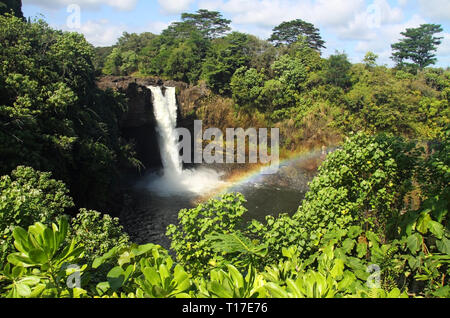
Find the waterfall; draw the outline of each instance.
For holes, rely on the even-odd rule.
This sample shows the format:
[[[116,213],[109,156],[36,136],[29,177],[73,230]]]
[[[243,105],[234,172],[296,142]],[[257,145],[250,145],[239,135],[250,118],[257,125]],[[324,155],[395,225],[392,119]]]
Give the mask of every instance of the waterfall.
[[[165,174],[170,174],[181,175],[182,171],[182,164],[178,147],[178,136],[176,132],[177,116],[177,108],[175,91],[175,87],[166,87],[164,93],[162,87],[154,87],[150,86],[148,88],[152,91],[153,100],[154,114],[156,119],[159,138],[160,151]]]
[[[160,87],[148,86],[152,93],[154,113],[157,124],[156,130],[159,136],[159,145],[163,167],[163,174],[152,174],[146,182],[145,188],[161,196],[183,195],[186,194],[203,195],[220,187],[225,184],[221,179],[222,174],[211,169],[201,168],[189,170],[183,170],[181,157],[179,152],[178,143],[178,135],[176,130],[177,118],[177,107],[175,89],[174,87],[165,87],[165,91]]]

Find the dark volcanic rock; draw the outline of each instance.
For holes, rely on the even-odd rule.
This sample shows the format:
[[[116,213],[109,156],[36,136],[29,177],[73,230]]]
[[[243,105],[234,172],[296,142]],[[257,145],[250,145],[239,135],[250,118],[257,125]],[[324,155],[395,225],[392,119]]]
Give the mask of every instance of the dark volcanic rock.
[[[190,86],[186,83],[174,81],[166,81],[156,77],[138,78],[127,76],[123,77],[115,76],[107,76],[99,78],[96,85],[102,90],[111,89],[124,93],[128,100],[128,110],[121,119],[120,124],[123,136],[129,141],[134,142],[138,157],[147,169],[157,168],[161,167],[161,158],[158,143],[158,137],[155,129],[156,125],[153,109],[152,95],[148,86],[157,86],[176,87],[177,99],[179,108],[178,115],[178,127],[183,127],[188,129],[193,132],[195,116],[195,111],[198,101],[209,94],[209,90],[204,86]]]

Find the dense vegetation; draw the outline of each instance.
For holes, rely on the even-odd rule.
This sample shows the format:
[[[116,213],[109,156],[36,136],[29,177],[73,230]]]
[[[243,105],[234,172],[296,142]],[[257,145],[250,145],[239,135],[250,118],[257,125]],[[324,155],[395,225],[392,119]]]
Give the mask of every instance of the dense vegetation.
[[[19,165],[26,165],[41,171],[51,171],[55,177],[66,182],[78,205],[104,209],[110,199],[109,192],[113,191],[119,168],[134,163],[131,147],[121,139],[118,124],[119,117],[126,109],[125,100],[112,91],[102,91],[95,87],[95,69],[92,62],[94,51],[92,45],[88,44],[82,35],[52,30],[45,22],[28,23],[19,18],[0,15],[0,55],[2,63],[0,69],[0,175],[8,174]]]
[[[407,39],[419,38],[420,44],[406,40],[394,46],[401,52],[396,69],[377,65],[377,56],[369,52],[361,64],[351,64],[343,52],[324,59],[319,52],[325,45],[317,28],[302,20],[287,22],[275,28],[270,41],[230,30],[230,22],[216,12],[202,11],[184,15],[160,34],[125,34],[113,48],[93,48],[80,34],[55,31],[42,21],[28,22],[10,14],[0,15],[0,181],[0,297],[364,297],[449,297],[450,230],[448,221],[450,146],[449,115],[450,71],[425,67],[434,63],[433,50],[440,40],[432,36],[440,27],[431,25],[404,32]],[[204,203],[193,209],[180,211],[178,223],[167,228],[174,259],[160,245],[134,245],[116,218],[80,207],[103,209],[111,198],[121,167],[140,165],[134,158],[132,146],[122,140],[118,123],[127,103],[117,92],[97,90],[95,81],[100,68],[105,75],[154,75],[206,86],[213,92],[194,115],[210,119],[208,124],[229,125],[228,120],[240,120],[252,125],[281,128],[285,148],[290,149],[310,140],[323,143],[337,133],[348,138],[327,158],[294,216],[267,217],[265,222],[244,223],[245,199],[241,194],[230,194]],[[413,51],[427,46],[426,59],[417,59]],[[225,107],[213,118],[213,103]]]
[[[423,149],[401,139],[384,135],[372,136],[358,134],[347,140],[341,149],[329,155],[295,216],[268,217],[265,224],[254,221],[244,226],[241,217],[246,211],[242,194],[228,194],[218,200],[211,200],[191,210],[180,211],[179,224],[170,226],[167,233],[171,239],[177,263],[170,257],[167,251],[153,244],[138,246],[129,243],[115,220],[100,217],[94,212],[83,211],[70,227],[66,218],[60,216],[57,224],[33,223],[26,231],[22,226],[7,227],[2,245],[14,241],[15,252],[9,253],[0,275],[0,287],[5,297],[266,297],[450,297],[448,281],[450,257],[450,235],[448,221],[449,133],[431,155],[423,156]],[[65,192],[65,186],[42,175],[49,200]],[[32,170],[20,168],[30,174],[16,173],[26,180],[36,178]],[[411,204],[413,190],[420,191],[419,202]],[[36,219],[11,221],[24,226]],[[47,223],[50,216],[40,213],[38,218]],[[10,182],[4,187],[9,193],[16,185]],[[23,195],[33,203],[33,191]],[[49,185],[59,184],[56,190]]]
[[[206,84],[215,94],[196,113],[196,117],[206,120],[204,112],[216,108],[216,112],[220,112],[220,105],[224,105],[226,114],[209,122],[212,127],[233,127],[238,124],[242,127],[280,127],[284,148],[293,150],[306,143],[320,144],[332,142],[333,136],[344,136],[353,131],[390,132],[409,137],[429,140],[441,135],[449,123],[449,70],[428,67],[436,62],[434,53],[442,38],[434,35],[443,30],[439,25],[425,24],[402,33],[404,39],[392,45],[394,49],[392,58],[398,65],[394,68],[376,64],[379,56],[369,51],[361,63],[351,64],[345,52],[337,52],[326,59],[322,57],[320,51],[325,45],[318,29],[308,22],[297,20],[283,23],[276,27],[270,39],[266,42],[251,35],[237,32],[226,33],[229,21],[220,17],[220,13],[201,10],[196,14],[182,15],[182,21],[173,23],[159,35],[144,33],[139,35],[125,33],[114,47],[96,49],[99,61],[109,50],[113,50],[103,63],[102,73],[110,75],[156,76],[196,84]],[[236,118],[244,118],[239,123],[233,122]]]
[[[22,5],[22,1],[20,0],[4,0],[0,1],[0,14],[9,13],[11,13],[20,18],[23,18]]]

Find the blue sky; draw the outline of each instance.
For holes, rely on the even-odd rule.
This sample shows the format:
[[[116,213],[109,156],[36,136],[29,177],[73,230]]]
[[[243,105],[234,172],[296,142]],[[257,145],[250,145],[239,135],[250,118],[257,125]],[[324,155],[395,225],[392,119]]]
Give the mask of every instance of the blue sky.
[[[157,33],[167,27],[171,22],[179,20],[181,12],[193,12],[201,8],[220,11],[226,17],[233,21],[232,26],[233,30],[250,33],[264,39],[270,36],[272,28],[282,22],[299,18],[313,23],[320,29],[327,46],[323,56],[328,56],[337,50],[346,52],[353,62],[360,62],[367,51],[372,51],[380,56],[378,63],[392,65],[390,45],[402,37],[399,33],[410,27],[416,27],[424,23],[434,23],[443,25],[444,32],[439,35],[445,37],[437,53],[438,62],[437,66],[450,67],[450,0],[291,0],[82,0],[23,0],[23,10],[26,17],[43,17],[52,26],[59,29],[82,32],[90,42],[97,46],[106,46],[114,44],[119,36],[125,31],[138,33],[147,31]],[[73,11],[67,12],[71,3],[80,7],[80,25],[75,27],[67,22],[73,20]]]

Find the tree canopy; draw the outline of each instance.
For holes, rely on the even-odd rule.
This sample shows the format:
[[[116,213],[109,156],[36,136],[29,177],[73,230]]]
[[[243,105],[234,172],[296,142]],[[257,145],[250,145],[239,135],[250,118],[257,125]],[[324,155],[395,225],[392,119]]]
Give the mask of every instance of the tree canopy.
[[[12,16],[0,16],[0,59],[4,62],[0,68],[0,150],[0,173],[6,174],[19,165],[25,165],[44,171],[52,171],[56,177],[66,182],[70,187],[73,195],[78,203],[83,202],[89,207],[101,207],[105,205],[119,166],[126,163],[130,157],[126,152],[127,145],[120,137],[118,119],[125,109],[125,101],[116,92],[99,90],[95,84],[95,71],[92,61],[94,53],[93,48],[81,34],[53,30],[43,21],[28,23],[22,19]]]
[[[321,38],[319,30],[312,24],[304,21],[300,19],[296,19],[288,22],[284,22],[279,25],[273,29],[273,33],[269,39],[269,41],[273,43],[277,46],[286,45],[290,45],[296,42],[303,37],[310,47],[314,49],[319,51],[323,48],[325,43]]]
[[[20,0],[1,0],[0,3],[0,14],[9,13],[13,12],[15,16],[20,17],[18,18],[23,18],[22,5],[22,1]]]
[[[231,30],[230,26],[231,20],[225,19],[223,18],[221,13],[216,11],[209,11],[204,9],[200,9],[195,13],[182,13],[181,18],[183,23],[194,26],[203,34],[204,34],[206,38],[211,39],[217,38],[223,36],[227,32]]]
[[[97,88],[93,48],[81,34],[54,30],[42,21],[27,22],[11,13],[0,17],[0,298],[173,298],[294,298],[349,297],[353,298],[450,297],[450,235],[448,218],[450,155],[450,69],[426,67],[412,75],[403,69],[377,65],[377,56],[369,52],[362,63],[352,64],[343,52],[324,59],[303,35],[288,45],[275,46],[254,36],[238,32],[228,34],[208,33],[189,21],[198,17],[188,16],[179,24],[187,33],[179,33],[171,26],[161,35],[125,33],[114,47],[97,49],[96,64],[106,73],[151,75],[202,84],[182,92],[200,96],[184,119],[202,119],[207,127],[275,127],[280,129],[281,151],[292,154],[326,145],[337,146],[324,160],[293,214],[268,215],[265,220],[246,222],[246,200],[241,193],[228,193],[192,208],[179,211],[177,223],[167,227],[166,235],[170,240],[171,252],[155,244],[135,245],[116,218],[86,209],[93,205],[103,207],[105,202],[116,196],[122,168],[137,164],[132,145],[123,141],[118,123],[126,109],[124,94]],[[266,186],[278,187],[284,179],[303,182],[315,165],[309,158],[318,159],[313,152],[283,168],[285,177]],[[142,212],[130,197],[121,216]],[[128,225],[133,234],[137,222]],[[268,308],[264,302],[260,307],[264,313]],[[148,226],[145,222],[145,236],[149,237]]]
[[[443,31],[441,25],[431,24],[423,24],[417,28],[409,28],[404,32],[400,32],[405,38],[399,42],[392,45],[393,52],[392,57],[399,67],[410,67],[422,69],[428,66],[436,63],[435,53],[438,45],[440,45],[443,38],[434,36],[435,34]]]

